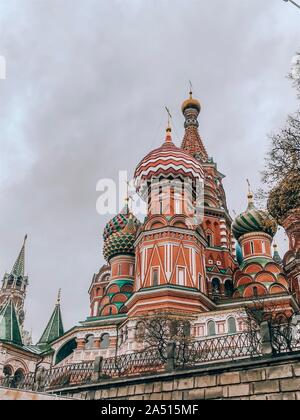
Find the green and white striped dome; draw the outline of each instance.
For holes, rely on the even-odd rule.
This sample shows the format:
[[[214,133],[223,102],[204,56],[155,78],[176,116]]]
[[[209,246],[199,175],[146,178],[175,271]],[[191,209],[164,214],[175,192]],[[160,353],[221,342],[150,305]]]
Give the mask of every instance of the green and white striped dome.
[[[253,194],[249,192],[248,197],[248,206],[245,212],[236,217],[232,225],[232,229],[234,237],[238,240],[242,235],[253,232],[263,232],[268,234],[272,237],[276,234],[278,225],[274,218],[266,211],[257,209],[253,202]]]

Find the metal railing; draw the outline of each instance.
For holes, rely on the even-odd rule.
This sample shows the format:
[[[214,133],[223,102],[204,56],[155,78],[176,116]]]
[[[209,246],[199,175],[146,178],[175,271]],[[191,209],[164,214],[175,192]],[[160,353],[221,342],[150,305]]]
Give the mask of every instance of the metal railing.
[[[212,338],[189,343],[185,346],[182,345],[176,346],[175,361],[175,366],[183,368],[188,367],[192,367],[203,364],[217,362],[253,357],[262,355],[260,334],[256,331],[251,333],[246,332],[237,334],[222,336],[217,336]]]
[[[274,354],[279,354],[291,352],[296,351],[300,351],[300,330],[298,330],[298,326],[294,326],[290,324],[283,324],[281,325],[274,325],[270,327],[270,333],[272,346]]]
[[[94,370],[94,362],[88,362],[84,363],[72,364],[47,370],[40,369],[35,373],[29,373],[20,378],[8,377],[0,378],[0,386],[1,386],[23,390],[48,391],[69,386],[73,386],[86,384],[92,382]]]
[[[46,370],[40,369],[35,373],[29,373],[22,378],[5,377],[0,379],[0,386],[34,391],[47,392],[94,383],[111,378],[138,376],[154,373],[161,373],[169,371],[194,368],[211,363],[218,363],[249,358],[255,358],[265,355],[280,354],[295,351],[300,351],[300,334],[295,334],[295,330],[288,326],[267,327],[266,330],[246,332],[236,334],[212,337],[196,341],[190,341],[178,343],[168,343],[163,352],[156,348],[149,348],[143,351],[123,355],[104,359],[98,356],[95,361],[67,365]]]
[[[149,348],[143,351],[127,354],[120,356],[104,359],[103,360],[101,368],[101,375],[104,377],[109,377],[126,376],[139,375],[155,371],[155,372],[164,371],[165,367],[165,361],[157,350],[153,348]]]

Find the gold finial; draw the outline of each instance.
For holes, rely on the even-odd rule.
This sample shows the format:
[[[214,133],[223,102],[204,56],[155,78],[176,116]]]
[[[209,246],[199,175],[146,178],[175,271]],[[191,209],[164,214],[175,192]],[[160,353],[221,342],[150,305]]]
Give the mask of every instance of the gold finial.
[[[189,79],[189,86],[190,90],[189,91],[190,99],[192,99],[193,89],[192,83]]]
[[[170,111],[166,105],[165,108],[167,112],[168,118],[168,122],[166,130],[166,142],[172,142],[171,131],[172,133],[171,124],[172,116],[170,112]]]
[[[126,186],[127,184],[126,189],[127,187],[126,198],[125,197],[126,206],[129,214],[131,212],[130,207],[130,201],[135,201],[133,197],[132,198],[132,194],[131,196],[129,192],[130,186],[130,182],[128,181],[126,181]]]
[[[57,305],[60,305],[61,299],[61,287],[58,292],[57,301]]]

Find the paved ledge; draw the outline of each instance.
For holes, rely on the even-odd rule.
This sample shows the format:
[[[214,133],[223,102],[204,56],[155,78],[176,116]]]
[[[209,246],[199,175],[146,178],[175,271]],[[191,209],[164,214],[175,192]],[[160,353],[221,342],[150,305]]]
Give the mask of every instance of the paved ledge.
[[[29,391],[19,390],[7,388],[0,387],[0,400],[36,400],[34,401],[43,400],[74,400],[74,398],[63,396],[54,395]]]

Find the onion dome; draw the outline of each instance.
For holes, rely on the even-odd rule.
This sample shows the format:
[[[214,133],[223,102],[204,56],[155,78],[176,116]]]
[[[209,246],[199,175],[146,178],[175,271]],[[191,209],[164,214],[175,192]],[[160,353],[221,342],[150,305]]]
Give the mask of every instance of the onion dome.
[[[107,223],[104,230],[103,235],[104,242],[106,240],[107,240],[109,236],[110,236],[114,233],[118,232],[125,228],[125,227],[128,223],[130,216],[128,205],[126,205],[122,212],[118,214]],[[138,228],[140,227],[140,222],[136,217],[132,215],[134,225]]]
[[[136,237],[137,227],[134,218],[132,214],[129,214],[127,223],[121,231],[117,231],[113,233],[106,239],[104,243],[103,254],[105,258],[108,262],[114,257],[118,255],[134,255],[135,253],[134,245]]]
[[[253,199],[253,193],[249,191],[248,198],[248,206],[245,212],[236,217],[233,223],[232,228],[233,234],[237,240],[243,235],[248,233],[255,232],[264,232],[272,237],[276,234],[277,230],[277,224],[274,218],[266,211],[257,209],[254,204]]]
[[[182,106],[182,110],[183,114],[187,109],[196,109],[200,114],[201,109],[201,105],[199,101],[196,99],[192,97],[192,93],[190,90],[189,98],[183,102]]]
[[[192,180],[202,180],[204,176],[202,167],[196,159],[180,148],[179,148],[172,142],[171,129],[169,126],[166,131],[166,139],[162,146],[152,151],[141,161],[137,167],[134,175],[137,191],[139,191],[143,183],[150,181],[154,178],[188,178]]]

